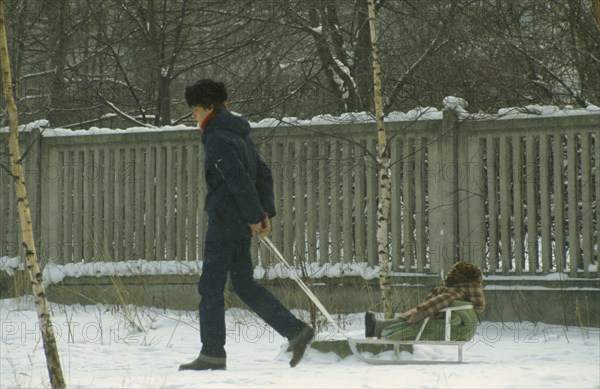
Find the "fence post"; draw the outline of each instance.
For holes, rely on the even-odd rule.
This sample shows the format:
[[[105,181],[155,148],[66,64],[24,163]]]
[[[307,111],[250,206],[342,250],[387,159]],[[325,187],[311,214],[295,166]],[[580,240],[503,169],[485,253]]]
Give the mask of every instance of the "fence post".
[[[483,148],[478,134],[472,134],[467,125],[463,124],[458,127],[458,151],[457,156],[458,178],[457,196],[458,206],[457,212],[458,224],[458,254],[461,259],[475,264],[484,269],[485,249],[486,234],[485,229],[484,201]]]
[[[59,238],[62,234],[62,204],[63,196],[60,189],[62,184],[63,176],[63,166],[59,159],[58,147],[50,147],[45,141],[45,145],[41,149],[41,162],[42,170],[40,176],[40,193],[43,194],[39,200],[41,221],[39,256],[41,261],[57,263],[63,263],[63,245]]]
[[[41,235],[41,202],[40,204],[41,194],[40,192],[42,175],[41,168],[41,142],[42,138],[39,128],[35,127],[28,135],[26,145],[29,149],[26,154],[24,162],[25,172],[31,216],[33,224],[33,232],[37,241],[36,244],[39,248]]]
[[[458,168],[457,159],[458,129],[458,116],[454,110],[444,110],[442,124],[436,140],[432,145],[429,155],[429,163],[428,172],[429,188],[430,258],[430,268],[432,273],[447,272],[458,255],[458,209],[457,205],[458,195]]]
[[[39,248],[40,230],[39,203],[40,195],[39,191],[40,173],[40,161],[39,156],[40,148],[39,146],[40,132],[38,128],[34,128],[29,132],[21,132],[19,135],[21,155],[24,176],[27,187],[27,194],[29,205],[34,237],[37,241],[35,243]],[[24,257],[23,247],[20,243],[22,240],[20,229],[18,229],[18,253],[19,257]],[[17,219],[9,221],[15,223],[15,227],[19,224]]]

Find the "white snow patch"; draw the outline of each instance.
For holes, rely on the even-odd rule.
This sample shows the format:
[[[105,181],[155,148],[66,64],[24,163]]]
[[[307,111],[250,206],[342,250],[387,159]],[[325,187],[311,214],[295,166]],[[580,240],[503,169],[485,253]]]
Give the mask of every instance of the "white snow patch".
[[[6,256],[0,258],[0,272],[6,272],[9,276],[13,276],[16,270],[23,270],[24,266],[18,257],[10,257]]]
[[[134,306],[128,306],[128,316],[123,309],[108,305],[69,305],[50,303],[54,331],[67,386],[81,388],[195,388],[200,387],[239,388],[243,387],[264,388],[413,388],[417,387],[438,388],[597,388],[600,381],[600,333],[597,328],[573,327],[526,322],[518,323],[481,322],[474,338],[464,346],[464,364],[385,366],[369,365],[352,356],[344,358],[310,349],[301,364],[292,370],[288,363],[291,355],[282,347],[287,341],[252,313],[242,309],[230,309],[226,312],[227,370],[214,372],[178,372],[178,365],[195,359],[200,349],[197,311],[180,311]],[[0,300],[1,328],[0,387],[49,387],[48,375],[33,298]],[[424,360],[451,360],[457,357],[454,347],[417,346],[412,354],[404,352],[399,356],[407,361]],[[364,337],[364,312],[332,316],[351,337]],[[343,338],[333,330],[333,326],[325,326],[318,329],[317,340],[324,341]],[[305,321],[310,319],[307,311],[294,311],[295,315]],[[136,320],[137,326],[132,325],[131,319]],[[391,357],[393,351],[382,356]]]
[[[126,129],[117,129],[93,127],[87,130],[74,130],[61,128],[51,129],[45,129],[43,133],[43,137],[73,136],[92,135],[120,135],[128,133],[162,132],[171,131],[199,130],[195,127],[191,127],[183,125],[178,125],[176,126],[164,126],[159,128],[139,127],[133,127]]]
[[[67,277],[71,277],[76,278],[84,276],[118,276],[122,277],[142,275],[189,275],[200,274],[202,263],[201,261],[149,261],[140,259],[139,260],[114,262],[87,262],[71,263],[63,265],[52,263],[47,264],[43,271],[44,280],[46,284],[56,284],[61,282]]]
[[[564,290],[583,291],[600,292],[600,288],[586,287],[567,287],[563,288],[557,287],[550,287],[531,285],[488,285],[484,286],[484,290],[535,290],[542,291],[559,290],[566,291]]]
[[[66,278],[113,276],[125,277],[147,275],[200,275],[202,267],[202,261],[151,261],[140,259],[139,260],[116,262],[88,262],[70,263],[65,265],[52,263],[47,264],[43,270],[43,274],[46,285],[60,283]],[[292,271],[280,263],[266,267],[259,265],[254,268],[254,278],[271,280],[276,279],[286,279],[307,276],[313,279],[327,278],[358,277],[368,280],[378,279],[379,275],[379,266],[371,266],[367,263],[326,263],[322,264],[314,262],[302,265],[298,263],[293,264]],[[553,273],[545,275],[489,275],[484,277],[485,282],[494,281],[563,281],[576,279],[565,273]],[[11,258],[5,257],[0,259],[0,269],[12,275],[15,269],[23,267],[18,258]],[[432,277],[431,273],[390,272],[390,276],[403,277]],[[525,289],[529,286],[516,285],[509,288]],[[542,286],[532,286],[536,288],[546,288]],[[589,271],[596,271],[591,266]],[[304,270],[300,267],[304,265]]]
[[[555,117],[584,115],[592,113],[600,115],[600,107],[590,103],[586,108],[574,108],[570,106],[566,106],[562,109],[556,106],[536,105],[530,105],[519,107],[501,108],[496,115],[481,113],[470,113],[466,111],[468,104],[462,97],[448,96],[443,99],[443,108],[456,110],[460,119],[485,120],[542,117]],[[42,130],[43,137],[94,135],[120,135],[128,133],[158,132],[171,131],[199,131],[196,126],[179,125],[173,126],[164,126],[159,128],[141,127],[133,127],[125,129],[117,129],[93,127],[87,130],[74,130],[62,128],[48,129],[49,124],[48,120],[42,119],[28,124],[19,126],[19,131],[27,132],[36,128]],[[266,118],[256,122],[249,122],[252,128],[267,128],[285,126],[305,126],[360,123],[374,123],[375,119],[370,112],[348,112],[337,116],[327,114],[317,115],[309,119],[299,119],[295,117],[271,118]],[[400,112],[394,111],[387,114],[385,118],[385,122],[399,122],[419,120],[441,120],[444,113],[435,107],[417,107],[406,112]],[[0,133],[9,133],[9,127],[1,127]]]
[[[112,262],[83,262],[64,264],[48,263],[43,270],[43,276],[46,286],[60,283],[66,278],[113,276],[126,277],[130,276],[173,275],[197,275],[201,273],[202,261],[150,261],[141,259],[132,261]],[[366,279],[372,279],[378,277],[378,267],[370,267],[366,263],[346,264],[324,264],[312,263],[307,265],[306,272],[312,278],[328,277],[332,278],[344,276],[360,276]],[[254,270],[254,278],[259,279],[294,278],[303,275],[301,268],[295,267],[292,272],[279,263],[267,268],[256,266]],[[23,269],[24,267],[19,258],[4,257],[0,259],[0,270],[5,272],[12,276],[17,269]]]
[[[588,104],[588,106],[586,108],[587,111],[596,112],[600,112],[600,107],[596,105],[592,104]]]
[[[574,278],[570,277],[568,273],[553,272],[545,275],[489,275],[485,277],[485,280],[490,281],[504,281],[508,280],[513,281],[537,281],[541,280],[550,281],[580,280],[580,278]]]
[[[460,97],[451,96],[447,96],[443,98],[442,103],[444,107],[444,108],[451,109],[466,109],[468,106],[468,102],[464,99]]]
[[[66,278],[116,276],[122,277],[146,275],[197,275],[201,273],[202,261],[150,261],[141,259],[132,261],[112,262],[88,262],[84,261],[76,263],[63,264],[50,263],[45,266],[43,270],[44,281],[46,285],[61,283]],[[280,262],[266,268],[260,265],[254,267],[254,278],[272,280],[302,277],[306,274],[310,278],[316,279],[323,278],[338,278],[346,276],[360,277],[366,280],[371,280],[379,277],[379,266],[370,266],[366,263],[343,263],[327,264],[312,263],[306,264],[304,272],[297,264],[291,271]],[[18,258],[6,258],[0,259],[0,270],[5,270],[11,275],[19,264]],[[431,274],[391,272],[391,276],[431,276]]]
[[[499,119],[514,119],[523,118],[546,117],[556,117],[571,116],[584,115],[592,113],[600,113],[600,108],[599,108],[591,104],[586,108],[575,108],[568,106],[562,109],[553,105],[529,105],[522,107],[517,107],[503,108],[498,110],[497,117]]]

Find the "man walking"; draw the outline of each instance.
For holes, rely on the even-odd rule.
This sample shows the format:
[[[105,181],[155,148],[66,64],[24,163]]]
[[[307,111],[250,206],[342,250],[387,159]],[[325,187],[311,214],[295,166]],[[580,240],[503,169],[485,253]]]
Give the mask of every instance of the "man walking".
[[[200,128],[205,154],[204,172],[207,188],[204,208],[208,216],[208,229],[206,234],[203,266],[198,288],[201,298],[199,308],[202,349],[198,357],[192,362],[180,365],[179,370],[222,370],[226,369],[224,290],[228,274],[234,290],[245,304],[280,334],[289,339],[293,355],[289,365],[294,368],[301,360],[314,335],[312,327],[299,320],[266,289],[254,280],[250,249],[252,235],[267,236],[271,228],[270,218],[275,216],[272,174],[258,154],[255,145],[249,136],[250,126],[247,120],[231,113],[227,108],[227,92],[223,83],[204,78],[186,88],[185,97]]]

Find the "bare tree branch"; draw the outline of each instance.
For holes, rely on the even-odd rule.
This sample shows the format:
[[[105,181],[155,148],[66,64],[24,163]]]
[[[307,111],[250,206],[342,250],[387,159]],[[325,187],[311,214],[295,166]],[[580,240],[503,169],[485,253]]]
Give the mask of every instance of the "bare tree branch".
[[[106,105],[112,109],[117,115],[127,120],[128,121],[140,126],[155,129],[159,127],[146,123],[140,121],[128,114],[119,109],[116,105],[105,98],[102,94],[98,93],[98,97],[102,99]]]

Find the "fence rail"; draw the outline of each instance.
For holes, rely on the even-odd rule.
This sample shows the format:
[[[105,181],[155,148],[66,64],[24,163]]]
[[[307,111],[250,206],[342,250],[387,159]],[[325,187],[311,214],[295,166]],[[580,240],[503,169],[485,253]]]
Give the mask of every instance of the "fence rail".
[[[448,267],[458,257],[477,263],[493,275],[546,275],[553,272],[566,272],[572,276],[597,277],[600,246],[598,227],[600,213],[600,114],[503,120],[458,120],[453,111],[445,111],[443,119],[387,123],[391,159],[392,197],[389,246],[394,271],[410,273],[437,272]],[[202,207],[204,194],[203,151],[196,131],[184,130],[121,134],[43,137],[36,132],[22,134],[22,148],[30,147],[24,164],[41,260],[65,264],[82,261],[166,260],[189,261],[202,259],[206,221]],[[371,124],[336,124],[305,127],[254,128],[253,135],[259,150],[273,171],[278,215],[273,221],[272,238],[287,258],[319,265],[359,263],[377,265],[376,225],[377,195],[376,132]],[[18,256],[20,248],[14,187],[8,173],[0,173],[0,256]],[[253,246],[256,260],[266,267],[274,263],[267,249]],[[0,142],[5,143],[7,134],[0,134]]]

